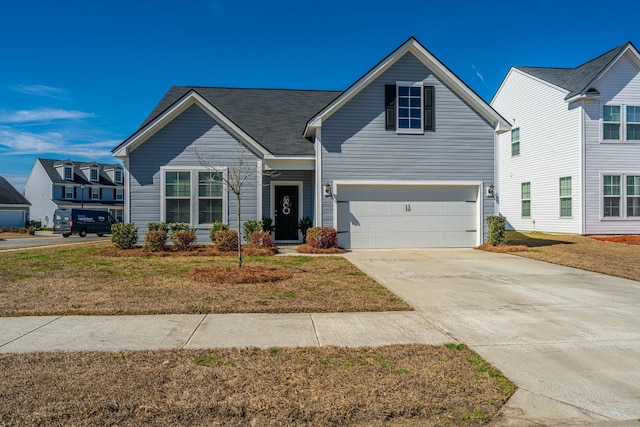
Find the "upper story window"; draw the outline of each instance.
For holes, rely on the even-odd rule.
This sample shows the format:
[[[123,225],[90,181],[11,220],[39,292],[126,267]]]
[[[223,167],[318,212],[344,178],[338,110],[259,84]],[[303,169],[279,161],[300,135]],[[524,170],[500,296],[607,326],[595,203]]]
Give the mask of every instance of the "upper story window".
[[[520,128],[516,128],[511,130],[511,154],[512,156],[516,156],[520,154]]]
[[[530,182],[521,183],[521,216],[527,218],[531,216],[531,189]]]
[[[640,140],[640,107],[636,106],[626,106],[626,140]]]
[[[424,86],[422,82],[398,82],[394,85],[385,85],[385,128],[388,130],[394,130],[398,133],[423,134],[425,130],[434,130],[435,87],[431,86]]]
[[[94,182],[98,182],[99,180],[99,171],[97,168],[94,168],[90,169],[90,181]]]
[[[115,170],[114,173],[114,181],[117,183],[121,183],[123,182],[122,175],[122,171],[120,170]]]
[[[603,108],[603,140],[620,140],[620,106],[613,106],[605,105]]]
[[[64,169],[64,180],[73,180],[73,168],[70,166],[65,166]]]

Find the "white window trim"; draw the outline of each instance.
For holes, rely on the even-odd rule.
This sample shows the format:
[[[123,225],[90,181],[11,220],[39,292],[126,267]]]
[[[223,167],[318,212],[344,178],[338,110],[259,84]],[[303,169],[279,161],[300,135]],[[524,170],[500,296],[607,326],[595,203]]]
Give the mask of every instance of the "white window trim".
[[[520,210],[521,218],[529,219],[532,218],[531,205],[531,199],[532,201],[531,192],[531,181],[525,181],[520,183],[520,193],[521,199]],[[529,197],[525,199],[522,194],[523,184],[529,184]],[[523,202],[525,201],[529,201],[529,215],[524,216],[523,207]]]
[[[118,201],[123,201],[124,199],[124,188],[116,188],[115,191],[115,200]],[[119,196],[121,197],[118,197]]]
[[[90,187],[90,192],[89,194],[90,200],[100,200],[100,188],[98,187]],[[94,191],[97,190],[97,197],[94,196]]]
[[[571,176],[562,176],[564,177],[559,177],[558,181],[559,201],[559,219],[573,219],[573,177]],[[568,196],[562,196],[561,191],[561,180],[569,178],[571,182],[571,188],[570,186],[571,194]],[[571,215],[567,216],[562,216],[562,201],[567,199],[571,201]]]
[[[64,186],[63,189],[63,198],[67,200],[72,200],[76,197],[74,197],[75,190],[73,190],[71,191],[72,197],[67,197],[67,189],[69,188],[74,189],[74,186]]]
[[[73,166],[70,166],[66,165],[64,166],[63,167],[63,179],[66,181],[73,181],[74,177],[74,170]],[[66,170],[69,169],[70,171],[70,178],[67,178],[66,175]]]
[[[515,127],[517,128],[512,129],[510,133],[510,139],[511,143],[510,148],[511,157],[516,157],[520,156],[520,148],[521,148],[520,144],[521,138],[520,131],[520,127]],[[517,141],[513,142],[513,132],[517,129],[518,131],[518,137]],[[516,154],[513,153],[513,148],[516,143],[518,144],[518,153]]]
[[[196,228],[210,228],[212,224],[198,224],[198,172],[215,172],[222,173],[227,180],[228,174],[228,168],[224,167],[214,169],[203,167],[160,167],[161,178],[160,183],[161,187],[160,206],[160,221],[166,222],[166,172],[189,172],[191,188],[190,195],[190,221],[189,225]],[[222,201],[222,223],[228,223],[228,185],[223,180]]]
[[[114,170],[114,182],[120,184],[124,183],[123,182],[123,171],[121,170],[118,169]],[[118,172],[120,175],[120,179],[117,179],[118,175],[117,176]]]
[[[99,170],[98,168],[91,168],[89,173],[89,177],[91,182],[99,182],[100,175]],[[93,175],[95,171],[95,180],[93,176]]]
[[[421,81],[417,82],[400,81],[396,81],[396,109],[395,114],[396,118],[396,134],[424,134],[424,82]],[[399,111],[400,107],[399,96],[399,86],[420,87],[420,129],[414,129],[400,128],[400,120]]]
[[[627,139],[627,124],[640,124],[640,122],[628,122],[627,117],[627,107],[640,107],[640,102],[635,104],[613,103],[604,103],[600,105],[600,142],[603,144],[615,144],[619,143],[630,144],[640,144],[640,140],[631,140]],[[620,108],[620,122],[604,122],[604,106],[616,106]],[[618,123],[620,127],[619,131],[620,139],[604,139],[604,125]]]
[[[600,221],[640,221],[640,217],[631,217],[627,216],[627,197],[626,180],[627,176],[640,176],[640,171],[635,172],[601,172],[599,182],[599,203]],[[616,217],[604,216],[604,201],[605,197],[604,192],[604,176],[620,176],[620,195],[615,197],[620,197],[620,216]]]

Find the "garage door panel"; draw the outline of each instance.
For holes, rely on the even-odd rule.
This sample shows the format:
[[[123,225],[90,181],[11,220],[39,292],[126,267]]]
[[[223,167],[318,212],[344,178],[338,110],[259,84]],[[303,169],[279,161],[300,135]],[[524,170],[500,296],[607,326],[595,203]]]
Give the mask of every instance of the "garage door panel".
[[[338,224],[340,245],[347,248],[406,247],[471,247],[477,245],[477,221],[478,209],[476,201],[478,187],[455,187],[437,186],[433,187],[413,186],[407,189],[400,186],[380,187],[353,187],[345,186],[349,191],[339,188],[340,200],[338,204]],[[352,196],[353,200],[344,200],[345,195]],[[377,200],[363,199],[374,196]]]

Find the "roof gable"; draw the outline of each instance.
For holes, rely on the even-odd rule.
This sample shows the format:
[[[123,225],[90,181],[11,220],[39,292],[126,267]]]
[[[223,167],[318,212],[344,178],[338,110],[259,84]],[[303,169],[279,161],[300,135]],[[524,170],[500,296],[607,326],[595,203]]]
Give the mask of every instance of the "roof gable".
[[[189,106],[197,104],[211,115],[214,119],[241,139],[264,157],[283,156],[308,156],[314,154],[313,145],[301,135],[307,119],[334,99],[342,92],[335,91],[222,88],[209,87],[173,86],[166,94],[134,134],[113,150],[114,155],[122,157],[145,141]]]
[[[412,36],[404,43],[365,74],[346,90],[337,98],[309,120],[305,129],[305,136],[311,136],[317,128],[322,127],[322,121],[328,118],[367,86],[381,75],[406,54],[412,54],[426,66],[432,73],[449,87],[483,117],[488,121],[493,124],[498,132],[509,130],[511,125],[448,68]]]
[[[20,193],[4,178],[0,176],[0,205],[31,205],[31,203]]]
[[[530,75],[555,85],[568,91],[565,100],[570,100],[578,96],[584,95],[588,93],[597,79],[598,79],[623,55],[628,52],[634,55],[640,62],[640,55],[635,47],[630,41],[625,44],[617,47],[575,68],[557,68],[535,67],[513,67]],[[591,90],[591,94],[595,95],[598,93]]]

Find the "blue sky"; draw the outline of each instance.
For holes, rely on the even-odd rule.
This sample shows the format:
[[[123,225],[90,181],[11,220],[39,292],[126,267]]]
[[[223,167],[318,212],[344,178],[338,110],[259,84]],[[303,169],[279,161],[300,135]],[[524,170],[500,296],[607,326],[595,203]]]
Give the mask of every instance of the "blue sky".
[[[21,190],[36,157],[114,162],[109,151],[136,130],[171,85],[316,89],[344,89],[412,35],[488,102],[512,65],[574,67],[628,41],[640,44],[640,28],[637,24],[640,1],[606,5],[592,0],[484,1],[347,1],[326,0],[321,2],[291,1],[184,0],[180,1],[98,0],[3,0],[0,10],[0,134],[0,174]]]

